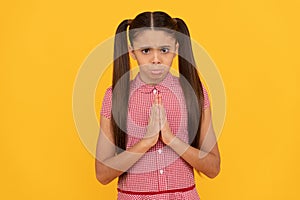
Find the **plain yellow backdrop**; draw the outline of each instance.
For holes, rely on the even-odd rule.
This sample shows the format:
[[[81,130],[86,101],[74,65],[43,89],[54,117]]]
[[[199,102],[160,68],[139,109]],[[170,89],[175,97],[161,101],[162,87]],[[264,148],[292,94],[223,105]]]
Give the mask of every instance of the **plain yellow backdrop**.
[[[48,200],[53,199],[116,199],[116,181],[104,187],[96,181],[94,169],[94,159],[82,145],[75,127],[72,112],[72,97],[73,85],[80,66],[89,53],[100,43],[113,35],[117,26],[123,19],[132,18],[142,11],[162,10],[174,17],[183,18],[188,24],[192,37],[203,46],[214,60],[222,76],[226,90],[227,99],[227,111],[225,124],[219,142],[222,159],[221,173],[214,179],[196,176],[197,188],[202,200],[222,199],[235,200],[271,199],[299,199],[300,159],[299,113],[300,109],[299,80],[300,74],[299,49],[299,13],[300,5],[298,1],[261,0],[243,1],[236,0],[218,1],[188,0],[116,1],[21,1],[2,1],[0,11],[0,77],[1,107],[0,146],[1,153],[0,176],[0,199]],[[95,99],[95,110],[100,110],[104,87],[98,90]],[[109,85],[108,80],[105,87]]]

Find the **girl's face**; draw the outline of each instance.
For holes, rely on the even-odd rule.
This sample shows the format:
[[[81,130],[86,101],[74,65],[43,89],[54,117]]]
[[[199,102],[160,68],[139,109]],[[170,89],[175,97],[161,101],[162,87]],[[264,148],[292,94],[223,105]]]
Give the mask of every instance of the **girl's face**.
[[[140,76],[143,82],[150,84],[156,84],[162,81],[168,73],[171,66],[174,58],[178,51],[178,44],[173,36],[168,33],[164,31],[158,30],[146,30],[139,33],[135,38],[133,42],[132,46],[129,47],[129,51],[132,58],[136,60],[139,66],[140,70]]]

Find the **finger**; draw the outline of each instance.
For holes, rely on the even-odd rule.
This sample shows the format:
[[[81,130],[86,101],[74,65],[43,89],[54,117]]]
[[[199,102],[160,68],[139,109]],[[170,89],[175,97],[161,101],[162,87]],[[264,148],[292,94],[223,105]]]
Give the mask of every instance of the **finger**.
[[[153,104],[151,108],[151,112],[150,116],[152,120],[155,120],[156,119],[157,111],[157,105]]]
[[[158,104],[161,105],[162,105],[162,95],[160,94],[158,94]]]
[[[159,104],[159,101],[158,96],[159,95],[155,94],[154,99],[154,103],[155,105]]]
[[[157,105],[155,104],[153,104],[151,108],[151,113],[149,118],[150,122],[153,126],[158,123],[159,123],[159,109]]]
[[[154,121],[153,123],[154,119],[153,121],[153,117],[154,116],[150,115],[148,121],[148,128],[149,126],[153,126]]]
[[[157,107],[154,103],[150,109],[150,114],[148,124],[151,124],[153,127],[156,122],[157,110],[156,106]]]
[[[158,105],[156,105],[155,108],[155,118],[157,122],[159,122],[160,116],[160,110]]]
[[[164,108],[161,104],[159,109],[160,113],[160,122],[162,127],[163,127],[166,121],[166,113]]]

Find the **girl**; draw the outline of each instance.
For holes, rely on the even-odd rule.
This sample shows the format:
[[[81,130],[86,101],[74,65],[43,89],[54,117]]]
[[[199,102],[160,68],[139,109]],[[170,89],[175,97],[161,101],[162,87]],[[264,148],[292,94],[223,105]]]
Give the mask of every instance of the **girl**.
[[[112,87],[108,88],[103,99],[100,123],[100,132],[97,147],[95,166],[96,170],[96,176],[100,183],[107,184],[118,177],[118,200],[135,199],[199,199],[195,186],[193,169],[213,179],[220,171],[220,157],[215,135],[211,123],[211,112],[207,92],[202,86],[195,65],[188,28],[182,19],[172,18],[164,12],[145,12],[140,14],[134,20],[125,20],[118,26],[115,39],[114,51],[113,80]],[[139,72],[133,81],[129,79],[130,64],[129,55],[136,60],[139,66]],[[169,72],[173,59],[178,54],[179,72],[179,77],[174,76]],[[127,31],[129,38],[129,45],[127,41]]]

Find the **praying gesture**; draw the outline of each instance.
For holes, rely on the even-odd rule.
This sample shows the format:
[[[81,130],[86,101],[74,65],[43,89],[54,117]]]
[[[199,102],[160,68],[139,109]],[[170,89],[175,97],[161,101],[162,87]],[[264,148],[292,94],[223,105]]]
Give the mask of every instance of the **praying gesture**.
[[[151,147],[155,145],[157,143],[158,139],[160,139],[167,145],[169,145],[172,140],[175,137],[171,131],[167,118],[164,106],[162,104],[162,98],[161,94],[155,94],[155,97],[151,109],[148,124],[146,133],[144,137],[144,140],[146,140],[150,143],[148,143]]]

